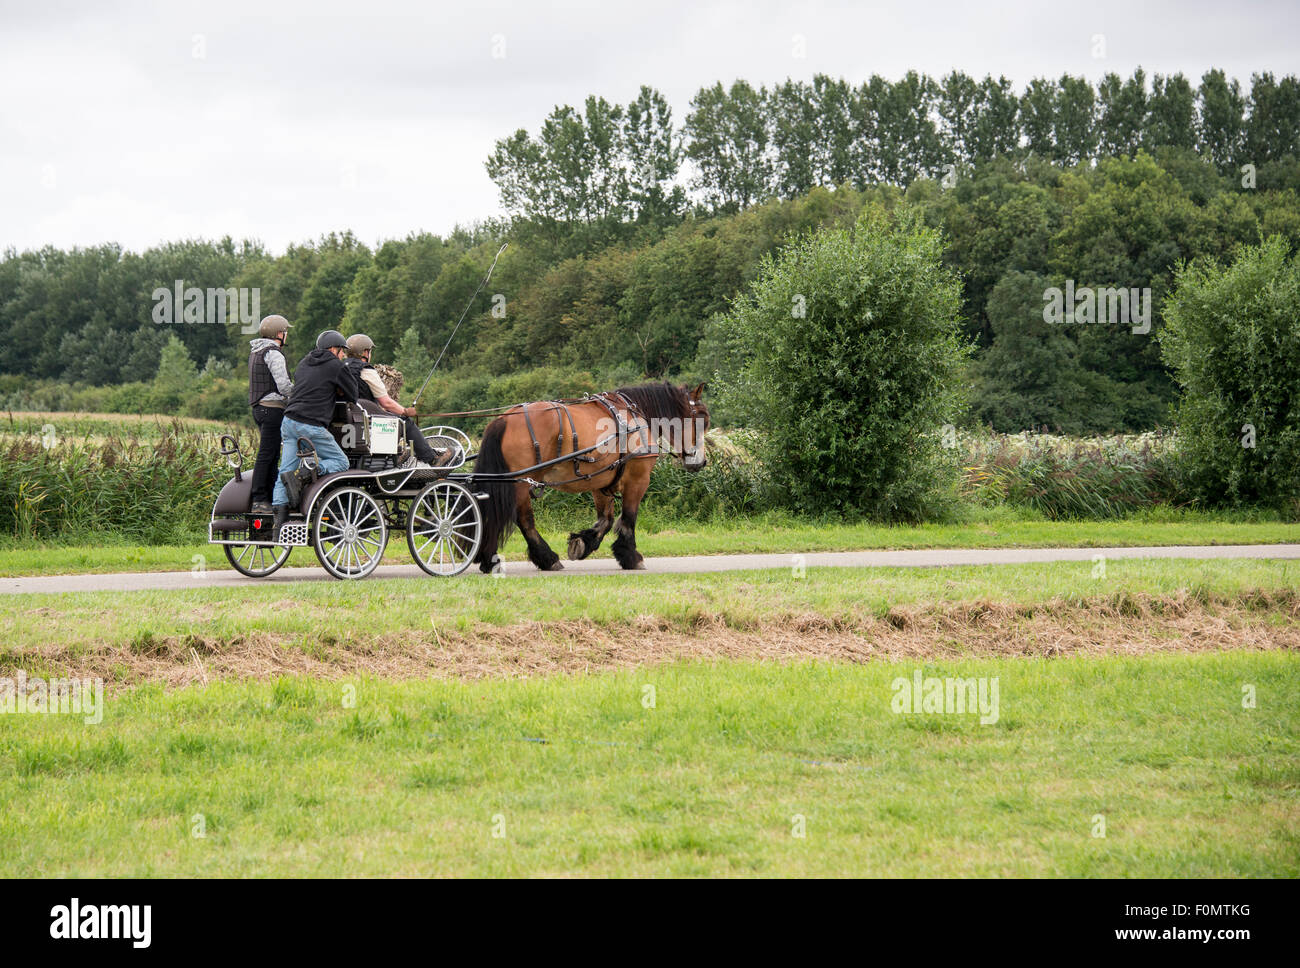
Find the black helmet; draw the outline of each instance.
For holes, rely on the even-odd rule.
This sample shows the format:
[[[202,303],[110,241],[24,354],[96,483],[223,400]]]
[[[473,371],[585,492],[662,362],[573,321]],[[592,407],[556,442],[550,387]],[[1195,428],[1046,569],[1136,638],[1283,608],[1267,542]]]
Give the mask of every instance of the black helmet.
[[[336,347],[346,348],[347,342],[340,332],[333,330],[328,330],[321,333],[318,337],[316,344],[316,349],[328,349]]]

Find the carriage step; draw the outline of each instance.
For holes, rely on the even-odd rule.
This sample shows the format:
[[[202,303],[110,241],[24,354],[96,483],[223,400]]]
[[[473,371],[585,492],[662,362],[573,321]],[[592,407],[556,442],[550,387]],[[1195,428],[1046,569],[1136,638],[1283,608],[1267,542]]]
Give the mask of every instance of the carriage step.
[[[304,522],[290,522],[283,525],[280,530],[276,544],[283,546],[306,546],[308,542],[309,525]]]

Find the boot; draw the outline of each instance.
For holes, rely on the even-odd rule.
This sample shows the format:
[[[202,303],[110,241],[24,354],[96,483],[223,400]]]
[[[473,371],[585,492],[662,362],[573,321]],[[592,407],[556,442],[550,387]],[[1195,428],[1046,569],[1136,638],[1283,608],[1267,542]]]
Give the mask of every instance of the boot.
[[[270,501],[260,500],[252,503],[250,511],[253,515],[265,516],[274,513]]]
[[[296,471],[281,473],[280,478],[285,488],[288,499],[288,507],[296,508],[300,504],[302,489],[302,480]]]
[[[274,514],[271,532],[271,540],[277,540],[282,526],[287,522],[289,515],[289,507],[282,505],[274,507]]]

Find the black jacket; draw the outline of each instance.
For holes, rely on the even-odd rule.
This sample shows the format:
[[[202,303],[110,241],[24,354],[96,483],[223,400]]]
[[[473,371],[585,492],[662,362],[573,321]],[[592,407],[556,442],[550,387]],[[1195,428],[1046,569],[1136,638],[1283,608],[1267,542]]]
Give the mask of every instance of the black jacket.
[[[304,423],[327,428],[333,415],[336,401],[356,402],[358,394],[357,377],[327,349],[314,349],[299,362],[294,374],[294,385],[285,409],[284,417]]]

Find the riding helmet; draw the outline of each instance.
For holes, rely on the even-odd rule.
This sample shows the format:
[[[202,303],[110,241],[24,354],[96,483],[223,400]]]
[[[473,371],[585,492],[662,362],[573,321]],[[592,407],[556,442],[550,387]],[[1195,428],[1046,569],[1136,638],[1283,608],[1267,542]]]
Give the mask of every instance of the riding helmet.
[[[284,316],[276,314],[265,316],[265,318],[260,322],[259,331],[261,337],[269,339],[273,339],[282,332],[286,332],[290,328],[290,324]]]
[[[347,347],[347,342],[340,332],[333,330],[328,330],[321,333],[316,342],[316,349],[328,349],[336,347]]]
[[[373,349],[374,343],[372,339],[366,335],[362,334],[356,334],[347,338],[346,343],[348,350],[350,356],[359,358],[367,351]]]

